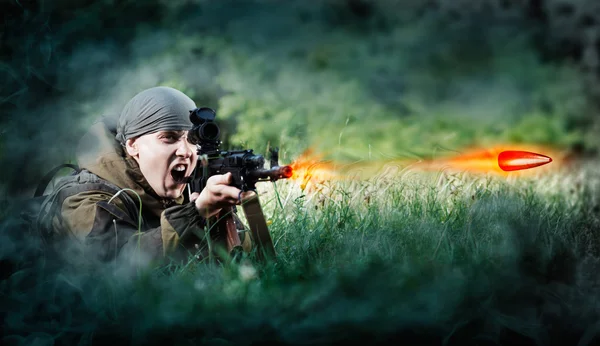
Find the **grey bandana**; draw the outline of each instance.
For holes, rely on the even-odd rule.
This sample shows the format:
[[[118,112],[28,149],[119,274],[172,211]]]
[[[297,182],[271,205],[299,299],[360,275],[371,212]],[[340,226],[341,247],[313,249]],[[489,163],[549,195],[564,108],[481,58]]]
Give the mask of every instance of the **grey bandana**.
[[[134,138],[147,134],[159,131],[174,130],[186,130],[191,129],[192,124],[189,118],[189,111],[196,108],[195,103],[187,96],[183,93],[175,89],[168,87],[155,87],[143,91],[134,96],[126,105],[121,113],[118,123],[116,139],[124,145],[127,139]]]

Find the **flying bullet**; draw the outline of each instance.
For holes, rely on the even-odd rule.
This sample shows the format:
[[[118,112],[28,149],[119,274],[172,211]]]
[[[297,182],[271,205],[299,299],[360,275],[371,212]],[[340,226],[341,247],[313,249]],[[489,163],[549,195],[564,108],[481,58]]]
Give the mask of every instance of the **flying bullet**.
[[[537,167],[552,162],[552,159],[549,157],[544,155],[531,152],[523,151],[502,151],[498,156],[498,164],[500,168],[504,171],[513,171],[527,169]]]

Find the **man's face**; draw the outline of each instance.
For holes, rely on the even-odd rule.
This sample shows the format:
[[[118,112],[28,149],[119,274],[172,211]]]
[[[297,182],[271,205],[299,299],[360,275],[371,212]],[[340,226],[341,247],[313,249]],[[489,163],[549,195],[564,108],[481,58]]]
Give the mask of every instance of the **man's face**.
[[[138,162],[142,173],[150,185],[160,197],[177,198],[182,195],[187,181],[195,167],[197,162],[197,157],[196,146],[187,141],[187,131],[161,131],[145,135],[133,139],[127,140],[126,145],[127,152]]]

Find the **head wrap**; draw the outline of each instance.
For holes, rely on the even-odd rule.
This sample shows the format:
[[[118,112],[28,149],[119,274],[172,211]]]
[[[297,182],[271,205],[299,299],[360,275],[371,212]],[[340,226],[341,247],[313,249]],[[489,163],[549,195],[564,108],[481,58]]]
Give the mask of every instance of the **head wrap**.
[[[186,95],[180,91],[169,87],[155,87],[143,91],[134,96],[126,105],[122,111],[118,121],[116,138],[120,143],[124,145],[127,139],[134,138],[147,134],[160,131],[173,130],[191,130],[192,124],[189,118],[189,112],[197,107],[195,103]]]

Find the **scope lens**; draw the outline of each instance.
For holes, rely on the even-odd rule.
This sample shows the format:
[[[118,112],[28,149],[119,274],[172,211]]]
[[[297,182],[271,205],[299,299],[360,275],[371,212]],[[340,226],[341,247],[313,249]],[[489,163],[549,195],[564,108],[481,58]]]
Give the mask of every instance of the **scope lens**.
[[[219,138],[220,132],[219,128],[215,123],[209,122],[211,123],[206,123],[201,126],[199,130],[199,132],[202,138],[206,140],[215,140]]]

